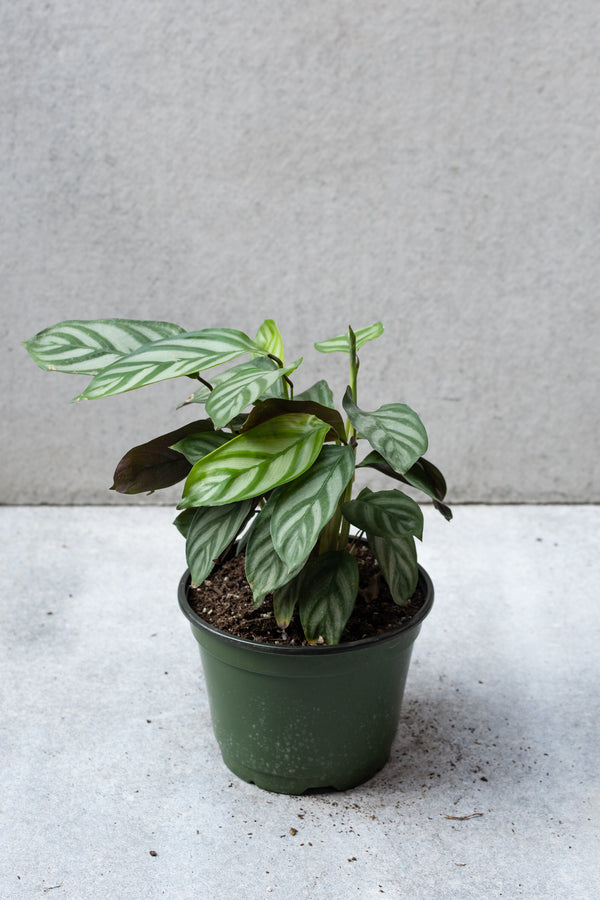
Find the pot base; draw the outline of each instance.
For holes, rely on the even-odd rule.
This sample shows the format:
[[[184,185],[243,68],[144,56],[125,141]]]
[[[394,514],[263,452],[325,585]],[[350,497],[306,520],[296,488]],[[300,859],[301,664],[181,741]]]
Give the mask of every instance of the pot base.
[[[349,790],[367,781],[376,775],[387,763],[388,756],[364,769],[355,772],[349,777],[347,773],[339,772],[332,784],[332,779],[326,779],[326,783],[315,783],[308,778],[295,778],[291,776],[274,774],[267,772],[258,772],[244,765],[237,760],[229,758],[222,754],[225,765],[231,772],[242,780],[270,792],[292,795],[300,795],[315,792],[337,792]]]

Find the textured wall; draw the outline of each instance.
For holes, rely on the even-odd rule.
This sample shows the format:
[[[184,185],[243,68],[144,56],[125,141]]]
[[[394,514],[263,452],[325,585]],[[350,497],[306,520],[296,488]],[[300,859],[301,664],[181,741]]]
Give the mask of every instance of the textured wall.
[[[24,3],[7,0],[1,6],[1,115],[2,415],[5,453],[0,473],[3,502],[124,502],[106,489],[121,452],[192,417],[187,411],[171,411],[190,383],[179,382],[73,407],[67,402],[86,383],[79,378],[41,373],[18,343],[59,319],[110,316],[169,319],[191,328],[226,324],[252,333],[265,316],[275,316],[287,340],[289,359],[305,353],[304,382],[327,375],[344,388],[343,358],[315,354],[312,341],[382,318],[386,336],[363,349],[360,394],[364,407],[402,399],[419,410],[430,432],[430,458],[445,470],[454,501],[598,501],[598,307],[599,139],[597,90],[600,83],[599,18],[597,1],[448,0],[362,3],[357,0],[269,0],[248,4],[226,0],[79,3],[74,0]]]

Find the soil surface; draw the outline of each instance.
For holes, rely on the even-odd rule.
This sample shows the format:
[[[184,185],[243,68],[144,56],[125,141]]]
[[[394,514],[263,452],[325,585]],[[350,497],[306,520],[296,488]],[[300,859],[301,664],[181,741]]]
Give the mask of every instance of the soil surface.
[[[193,610],[210,625],[228,633],[257,642],[277,645],[308,646],[302,631],[297,610],[287,629],[283,630],[277,625],[273,614],[272,595],[267,595],[263,604],[257,609],[252,609],[252,593],[245,576],[245,557],[241,555],[230,559],[214,570],[200,586],[190,588],[188,599]],[[374,556],[366,545],[355,550],[359,571],[359,588],[354,610],[342,634],[341,644],[381,634],[405,624],[419,611],[426,598],[419,584],[409,603],[400,607],[395,604]]]

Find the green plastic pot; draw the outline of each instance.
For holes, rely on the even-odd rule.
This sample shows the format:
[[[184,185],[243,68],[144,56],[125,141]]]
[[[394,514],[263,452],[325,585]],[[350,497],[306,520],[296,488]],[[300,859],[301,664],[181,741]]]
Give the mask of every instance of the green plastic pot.
[[[270,791],[296,795],[314,789],[348,790],[369,779],[386,764],[396,732],[413,643],[433,603],[433,585],[427,573],[419,566],[419,583],[426,596],[423,606],[410,622],[381,636],[333,646],[287,647],[255,643],[223,632],[204,622],[188,604],[189,572],[184,573],[179,586],[179,602],[197,640],[204,670],[214,731],[226,766],[242,779]]]

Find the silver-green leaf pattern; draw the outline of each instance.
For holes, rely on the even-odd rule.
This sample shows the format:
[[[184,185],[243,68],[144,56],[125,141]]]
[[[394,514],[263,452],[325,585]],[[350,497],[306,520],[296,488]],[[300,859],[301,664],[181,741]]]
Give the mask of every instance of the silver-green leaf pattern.
[[[234,438],[202,459],[194,465],[186,481],[179,509],[190,506],[221,505],[234,501],[258,496],[298,477],[312,465],[319,453],[329,428],[327,424],[311,414],[292,413],[273,418]]]
[[[291,580],[301,570],[304,560],[296,568],[290,569],[277,554],[273,545],[270,526],[272,507],[269,501],[253,522],[246,550],[245,565],[246,577],[253,593],[255,607],[260,606],[267,594],[281,587]]]
[[[321,531],[334,514],[339,500],[354,472],[354,451],[348,446],[324,446],[317,460],[303,475],[275,491],[271,499],[273,506],[271,522],[271,531],[275,548],[279,556],[292,568],[305,558],[316,542]]]
[[[178,325],[167,322],[111,318],[94,320],[67,320],[45,329],[23,344],[40,369],[76,374],[95,375],[103,369],[143,345],[184,333],[185,329]]]
[[[388,585],[395,603],[399,605],[405,605],[411,598],[417,585],[418,577],[417,555],[414,537],[410,535],[390,539],[368,534],[367,539],[369,545],[373,551]]]
[[[215,560],[235,538],[242,525],[252,510],[252,504],[249,500],[217,507],[198,508],[187,527],[186,548],[186,557],[191,576],[192,584],[198,585],[206,578],[213,568]]]
[[[319,351],[324,353],[339,352],[351,353],[349,334],[347,333],[337,337],[323,341],[315,343],[315,348]],[[375,339],[382,335],[384,330],[381,322],[377,322],[369,326],[355,331],[355,347],[356,351],[367,342]]]
[[[189,435],[172,445],[172,449],[177,451],[183,455],[192,465],[230,440],[232,436],[222,431],[204,431]]]
[[[325,379],[321,379],[304,391],[293,396],[296,401],[311,401],[322,405],[329,408],[334,408],[335,404],[332,390]]]
[[[337,644],[354,607],[358,586],[359,575],[356,559],[344,549],[327,552],[308,562],[302,574],[302,594],[299,604],[300,619],[307,640],[311,643],[316,643],[321,639],[328,644]]]
[[[292,372],[301,363],[301,359],[286,368],[280,368],[274,362],[272,367],[265,368],[252,362],[241,365],[235,366],[219,377],[214,389],[206,401],[206,411],[213,421],[216,429],[221,428],[228,424],[232,418],[256,400],[274,384],[284,376]]]
[[[186,400],[179,404],[178,403],[177,410],[191,404],[204,404],[210,395],[211,392],[208,386],[201,384],[192,394],[188,396]]]
[[[352,524],[361,530],[377,536],[394,538],[400,535],[413,535],[421,539],[423,530],[423,514],[418,504],[405,494],[397,490],[372,492],[371,490],[362,492],[356,499],[346,502],[342,507],[343,516]]]
[[[418,415],[406,404],[388,404],[380,407],[374,412],[367,412],[360,410],[353,400],[349,387],[343,399],[343,405],[351,423],[361,437],[366,438],[374,449],[378,451],[395,471],[404,474],[425,452],[428,445],[427,433]]]
[[[99,372],[82,393],[76,399],[95,399],[136,389],[149,384],[184,375],[190,374],[228,362],[247,353],[262,352],[246,334],[233,329],[203,329],[160,340],[142,347],[110,364]]]
[[[193,518],[196,512],[196,508],[190,508],[181,512],[175,519],[173,523],[182,536],[186,539]]]
[[[282,337],[276,324],[273,319],[266,319],[261,325],[258,330],[255,338],[255,342],[263,351],[274,356],[284,364],[284,349]]]

